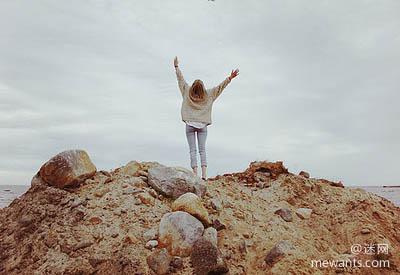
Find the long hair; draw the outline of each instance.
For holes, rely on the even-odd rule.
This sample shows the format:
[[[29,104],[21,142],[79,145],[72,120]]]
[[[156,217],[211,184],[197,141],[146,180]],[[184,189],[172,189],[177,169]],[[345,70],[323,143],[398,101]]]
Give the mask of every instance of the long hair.
[[[192,101],[198,103],[204,102],[207,96],[207,93],[203,83],[201,80],[197,79],[198,80],[195,80],[189,90],[189,96]]]

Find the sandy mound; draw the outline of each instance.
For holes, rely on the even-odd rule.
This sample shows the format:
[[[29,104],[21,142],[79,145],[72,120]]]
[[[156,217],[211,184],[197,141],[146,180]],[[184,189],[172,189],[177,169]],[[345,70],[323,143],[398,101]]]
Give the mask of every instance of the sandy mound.
[[[194,274],[192,262],[199,267],[196,271],[200,275],[213,271],[215,275],[229,270],[229,274],[337,274],[351,272],[355,274],[398,274],[400,270],[400,209],[385,199],[358,189],[348,189],[329,181],[290,174],[281,162],[253,162],[246,171],[216,177],[205,182],[207,189],[204,195],[199,191],[202,184],[193,174],[189,180],[186,169],[178,168],[163,175],[157,184],[174,183],[180,191],[197,193],[180,200],[187,204],[180,208],[197,217],[203,215],[202,223],[197,220],[191,221],[192,215],[183,224],[169,219],[162,231],[164,242],[159,239],[159,229],[161,218],[168,219],[172,210],[174,199],[160,193],[152,188],[148,181],[152,167],[161,167],[155,162],[131,162],[125,166],[109,172],[99,171],[90,174],[90,178],[81,178],[85,171],[79,170],[80,184],[60,188],[41,178],[39,173],[33,178],[31,188],[8,207],[0,210],[0,274],[155,274]],[[311,260],[347,260],[364,264],[369,261],[384,261],[389,267],[363,267],[359,266],[313,267]],[[175,246],[185,245],[184,249],[193,249],[190,256],[186,256],[170,255],[168,241],[175,242]],[[351,251],[354,245],[362,246],[362,251]],[[214,255],[205,259],[200,255]],[[71,182],[69,175],[61,174]],[[197,232],[190,227],[195,223]],[[79,168],[74,162],[75,170]]]

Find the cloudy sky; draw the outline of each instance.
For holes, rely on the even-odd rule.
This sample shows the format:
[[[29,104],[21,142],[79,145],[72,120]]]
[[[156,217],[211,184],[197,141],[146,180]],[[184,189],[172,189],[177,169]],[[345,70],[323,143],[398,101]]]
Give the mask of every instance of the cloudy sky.
[[[189,83],[198,78],[202,79],[207,87],[217,85],[237,66],[241,71],[214,104],[213,123],[209,128],[207,143],[209,176],[244,170],[252,160],[283,160],[289,170],[296,173],[304,169],[313,176],[342,181],[347,185],[364,185],[399,184],[400,132],[400,77],[400,1],[244,1],[240,0],[114,1],[33,1],[3,0],[0,6],[0,184],[30,184],[30,179],[43,163],[58,152],[73,148],[85,148],[99,169],[111,170],[132,160],[157,161],[167,165],[189,167],[188,147],[180,114],[181,97],[177,86],[173,63],[174,56],[178,55],[183,73]]]

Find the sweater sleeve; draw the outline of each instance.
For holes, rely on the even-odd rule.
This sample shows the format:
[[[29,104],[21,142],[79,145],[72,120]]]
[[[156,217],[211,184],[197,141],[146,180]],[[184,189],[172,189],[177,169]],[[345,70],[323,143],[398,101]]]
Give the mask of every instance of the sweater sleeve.
[[[211,96],[213,97],[214,101],[222,92],[231,81],[232,80],[228,77],[218,85],[215,87],[211,89]]]
[[[176,74],[178,82],[178,85],[182,95],[183,95],[185,91],[188,87],[188,85],[184,78],[182,73],[180,69],[178,68],[180,67],[176,67]]]

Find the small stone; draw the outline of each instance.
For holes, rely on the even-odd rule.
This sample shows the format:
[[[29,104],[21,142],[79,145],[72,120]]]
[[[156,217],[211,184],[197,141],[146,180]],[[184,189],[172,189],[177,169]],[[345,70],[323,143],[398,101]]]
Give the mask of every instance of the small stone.
[[[146,192],[142,193],[139,193],[137,196],[142,203],[146,205],[153,206],[154,204],[154,199],[151,195]]]
[[[295,249],[293,245],[289,242],[285,240],[278,242],[269,252],[264,259],[267,265],[272,266],[281,259],[292,252]]]
[[[170,265],[176,269],[180,269],[183,268],[184,265],[183,260],[181,257],[175,256],[174,257],[171,262]]]
[[[144,176],[139,176],[139,178],[145,182],[149,181],[148,180],[148,177]]]
[[[74,250],[76,251],[77,250],[86,248],[94,244],[93,243],[92,241],[84,241],[79,243],[75,246]]]
[[[368,228],[362,228],[361,233],[364,234],[369,234],[370,233],[370,229]]]
[[[145,242],[152,240],[154,240],[158,238],[158,228],[156,227],[153,228],[143,233],[143,237],[144,241],[147,241]]]
[[[126,243],[135,244],[139,241],[132,233],[128,233],[125,237],[125,241]]]
[[[23,226],[25,227],[31,224],[34,220],[33,216],[28,214],[26,214],[20,217],[22,218],[19,219],[19,223]]]
[[[154,189],[150,189],[149,191],[148,189],[148,193],[154,198],[157,199],[158,198],[158,194],[157,193]]]
[[[298,216],[302,219],[309,219],[311,215],[312,211],[312,209],[308,208],[298,208],[296,211],[297,216]]]
[[[212,228],[213,227],[218,231],[225,229],[226,229],[226,226],[217,219],[216,218],[213,222]]]
[[[148,172],[147,172],[143,170],[138,170],[137,173],[138,176],[143,176],[147,178],[148,176]]]
[[[243,240],[239,243],[239,247],[238,248],[240,253],[243,254],[247,253],[246,243],[245,240]]]
[[[156,250],[146,258],[146,261],[151,270],[152,270],[157,274],[167,274],[169,273],[169,269],[171,262],[171,257],[168,253],[167,249],[163,248],[162,249],[158,249]]]
[[[147,249],[152,249],[158,246],[158,241],[156,240],[151,240],[147,242],[145,246]]]
[[[299,176],[306,177],[304,178],[309,178],[310,176],[308,172],[304,171],[300,171]]]
[[[101,198],[102,197],[111,190],[108,188],[104,188],[96,191],[95,191],[94,195],[97,197]]]
[[[204,232],[203,235],[204,238],[209,241],[214,245],[217,246],[217,231],[216,229],[212,227],[208,227]]]
[[[210,204],[213,209],[217,211],[221,211],[222,209],[222,204],[220,200],[216,198],[212,198],[210,201]]]
[[[123,190],[123,194],[126,195],[136,194],[139,193],[143,192],[143,190],[134,188],[132,187],[127,187],[127,188]]]
[[[100,173],[108,177],[111,177],[112,175],[111,176],[110,172],[102,170],[98,172],[100,172]]]
[[[286,208],[281,208],[274,212],[274,213],[278,215],[284,220],[287,222],[292,222],[293,218],[291,210],[290,210]]]
[[[89,219],[89,221],[92,225],[93,223],[93,225],[102,223],[102,219],[96,216],[92,217]]]
[[[120,169],[120,173],[126,175],[130,176],[134,176],[136,172],[140,169],[140,163],[136,161],[130,161],[129,163],[124,166]]]

